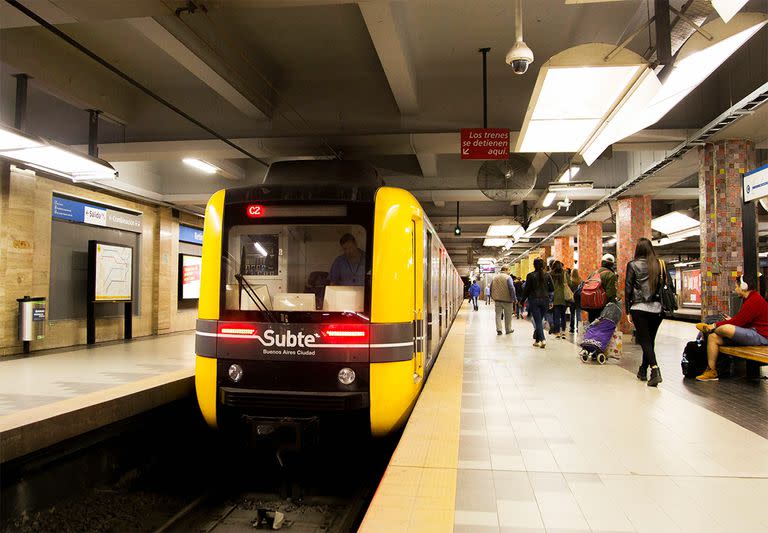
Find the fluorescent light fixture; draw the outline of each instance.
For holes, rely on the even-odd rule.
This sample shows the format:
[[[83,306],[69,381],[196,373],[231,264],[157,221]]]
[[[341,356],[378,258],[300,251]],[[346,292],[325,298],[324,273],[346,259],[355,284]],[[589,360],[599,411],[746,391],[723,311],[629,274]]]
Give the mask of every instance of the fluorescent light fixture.
[[[544,207],[548,207],[552,204],[556,197],[556,193],[554,192],[549,192],[545,197],[542,203],[543,208]]]
[[[742,9],[747,2],[747,0],[712,0],[712,5],[725,23],[728,23],[740,9]]]
[[[508,240],[505,238],[485,238],[482,246],[489,247],[503,247]]]
[[[604,246],[612,246],[616,244],[617,242],[617,237],[613,237],[604,242]]]
[[[507,223],[507,219],[496,222],[490,225],[487,231],[486,235],[489,237],[506,237],[514,235],[516,231],[517,231],[521,228],[519,224],[511,224]]]
[[[699,226],[686,230],[681,231],[666,235],[670,238],[677,240],[682,240],[686,239],[690,237],[699,236],[700,234],[700,228]]]
[[[258,253],[262,255],[263,257],[267,257],[268,253],[264,248],[259,242],[254,242],[254,246]]]
[[[527,230],[523,236],[519,240],[523,242],[527,242],[529,237],[541,226],[549,220],[557,211],[554,210],[534,221],[530,224]]]
[[[642,57],[626,49],[617,50],[614,45],[599,43],[580,45],[556,54],[541,67],[515,151],[526,152],[579,152],[589,166],[608,146],[657,122],[673,108],[768,22],[768,15],[761,13],[738,13],[727,23],[720,18],[701,27],[713,38],[708,39],[699,32],[692,34],[678,52],[674,64],[665,67],[663,83],[650,68]],[[744,2],[723,2],[723,9],[730,9],[726,15],[737,12]]]
[[[207,174],[215,174],[218,172],[219,168],[211,164],[196,158],[184,158],[183,162],[188,165]]]
[[[568,182],[579,173],[581,168],[575,165],[570,165],[563,173],[558,180],[559,183],[564,183]]]
[[[477,260],[478,265],[487,264],[491,264],[495,263],[495,259],[491,257],[482,257]]]
[[[736,16],[727,24],[720,18],[701,27],[713,37],[711,41],[697,32],[692,35],[680,49],[669,74],[660,89],[641,116],[646,118],[639,125],[641,129],[651,125],[660,119],[700,84],[768,22],[768,15],[759,13],[743,13]]]
[[[592,189],[595,183],[591,181],[575,181],[573,182],[565,182],[551,183],[548,187],[549,193],[558,192],[565,192],[570,191],[576,189]]]
[[[570,48],[555,55],[541,67],[515,151],[522,152],[580,152],[624,98],[629,90],[643,77],[651,73],[646,60],[630,50],[622,49],[608,61],[604,59],[616,49],[614,45],[602,43],[591,43]]]
[[[699,221],[679,211],[675,211],[656,218],[651,221],[651,225],[652,229],[666,235],[670,235],[701,226]]]
[[[98,180],[113,180],[116,176],[116,170],[107,162],[46,139],[29,135],[10,127],[0,124],[0,156],[28,168],[67,178],[75,182]]]

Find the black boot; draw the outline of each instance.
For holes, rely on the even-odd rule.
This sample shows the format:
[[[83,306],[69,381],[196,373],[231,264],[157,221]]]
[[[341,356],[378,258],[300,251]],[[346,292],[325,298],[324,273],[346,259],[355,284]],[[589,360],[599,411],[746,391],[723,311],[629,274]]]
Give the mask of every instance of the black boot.
[[[643,381],[647,381],[648,377],[647,376],[647,372],[648,368],[641,365],[636,375],[638,380]]]
[[[657,366],[651,368],[651,373],[650,378],[647,383],[647,386],[655,387],[663,381],[661,375],[660,370]]]

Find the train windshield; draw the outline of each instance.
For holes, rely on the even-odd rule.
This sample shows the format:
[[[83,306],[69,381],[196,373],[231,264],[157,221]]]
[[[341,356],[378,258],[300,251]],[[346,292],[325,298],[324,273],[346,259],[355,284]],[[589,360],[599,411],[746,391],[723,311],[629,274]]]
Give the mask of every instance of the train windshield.
[[[225,308],[230,316],[242,314],[251,319],[273,322],[298,321],[316,321],[338,313],[354,316],[366,314],[367,295],[370,291],[371,269],[367,232],[363,226],[354,224],[275,224],[267,223],[237,225],[229,228],[224,259]]]

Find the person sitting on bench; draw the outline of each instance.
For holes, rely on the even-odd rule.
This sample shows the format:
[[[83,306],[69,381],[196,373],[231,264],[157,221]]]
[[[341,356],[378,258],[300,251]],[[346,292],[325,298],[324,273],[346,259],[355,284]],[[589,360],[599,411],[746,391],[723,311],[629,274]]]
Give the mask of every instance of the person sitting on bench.
[[[700,381],[718,381],[718,374],[716,370],[716,363],[720,347],[724,345],[741,346],[768,346],[768,302],[759,294],[757,280],[752,276],[746,275],[736,279],[735,293],[744,300],[740,310],[734,317],[711,325],[700,323],[696,325],[697,329],[708,336],[707,343],[707,354],[708,368],[701,374],[695,378]]]

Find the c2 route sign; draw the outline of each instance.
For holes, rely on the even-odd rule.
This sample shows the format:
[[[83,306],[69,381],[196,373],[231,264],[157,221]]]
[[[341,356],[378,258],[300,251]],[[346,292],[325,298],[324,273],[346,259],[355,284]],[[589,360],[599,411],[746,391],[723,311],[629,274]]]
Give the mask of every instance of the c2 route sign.
[[[461,159],[484,160],[505,160],[509,158],[510,149],[509,134],[509,129],[503,128],[463,128],[461,131]]]

